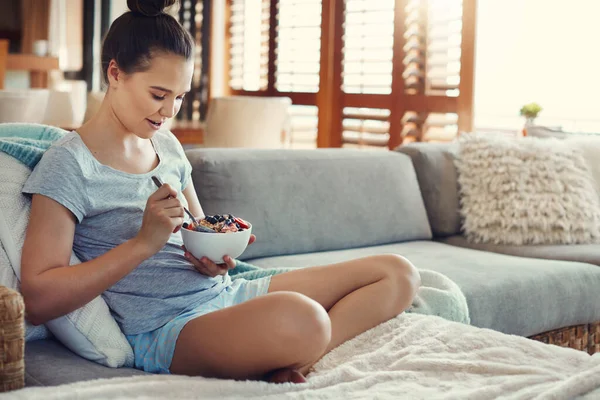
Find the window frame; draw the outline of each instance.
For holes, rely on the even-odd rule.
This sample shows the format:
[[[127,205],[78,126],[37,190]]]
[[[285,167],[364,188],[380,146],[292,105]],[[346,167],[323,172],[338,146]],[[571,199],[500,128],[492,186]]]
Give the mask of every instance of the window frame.
[[[414,111],[426,117],[429,113],[456,113],[458,117],[458,132],[471,132],[473,125],[474,58],[477,0],[463,0],[460,85],[458,97],[434,96],[423,93],[409,94],[405,92],[403,73],[405,68],[403,63],[404,57],[406,8],[410,0],[395,0],[394,31],[394,39],[392,63],[392,89],[390,94],[366,94],[344,93],[342,87],[343,51],[343,28],[345,5],[345,0],[326,0],[322,2],[320,79],[318,93],[280,92],[275,89],[277,14],[278,0],[270,0],[268,83],[266,90],[253,91],[235,90],[229,87],[229,31],[231,24],[230,0],[227,0],[225,14],[225,53],[224,94],[246,96],[282,96],[289,97],[294,105],[310,105],[318,107],[318,116],[317,147],[342,147],[344,143],[343,136],[343,108],[374,108],[390,110],[388,148],[392,149],[402,144],[404,140],[403,131],[406,125],[403,121],[406,111]],[[424,139],[421,131],[415,138],[418,142]]]

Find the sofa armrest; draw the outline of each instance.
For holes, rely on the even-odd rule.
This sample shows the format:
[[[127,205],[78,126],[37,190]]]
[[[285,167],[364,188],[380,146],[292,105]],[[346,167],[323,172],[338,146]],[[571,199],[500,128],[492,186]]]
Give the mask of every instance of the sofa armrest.
[[[0,353],[0,392],[4,392],[24,388],[24,338],[25,334],[24,313],[25,308],[23,299],[20,293],[16,291],[0,285],[0,349],[3,349]]]
[[[413,143],[406,145],[402,145],[394,149],[409,156],[413,163],[434,237],[443,237],[455,235],[461,233],[461,223],[457,172],[454,163],[458,145],[454,143]]]

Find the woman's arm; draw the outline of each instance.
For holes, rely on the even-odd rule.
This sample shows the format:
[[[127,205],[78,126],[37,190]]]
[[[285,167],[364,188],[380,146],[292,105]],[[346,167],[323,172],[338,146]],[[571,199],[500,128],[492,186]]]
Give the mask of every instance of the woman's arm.
[[[101,294],[162,248],[175,228],[181,225],[183,218],[183,210],[178,199],[173,198],[177,192],[168,185],[164,185],[149,197],[143,217],[142,227],[137,236],[94,259],[74,266],[69,266],[73,243],[76,221],[75,216],[65,207],[48,197],[37,194],[33,195],[30,217],[21,259],[21,290],[25,301],[27,318],[35,326],[78,309]]]
[[[22,253],[21,270],[21,289],[26,305],[27,319],[35,325],[41,324],[79,308],[93,299],[126,275],[150,255],[133,239],[119,246],[100,257],[73,267],[69,267],[76,222],[74,215],[63,206],[50,198],[40,195],[33,195],[30,217]]]
[[[187,200],[188,206],[189,211],[197,218],[203,218],[205,215],[203,211],[199,201],[197,195],[192,179],[191,178],[186,188],[182,192]]]

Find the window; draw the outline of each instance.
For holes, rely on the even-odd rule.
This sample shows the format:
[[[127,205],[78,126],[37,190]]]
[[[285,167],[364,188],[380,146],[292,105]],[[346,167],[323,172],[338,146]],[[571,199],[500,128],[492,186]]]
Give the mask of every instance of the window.
[[[271,0],[229,0],[230,75],[229,80],[230,94],[278,96],[289,96],[293,103],[293,120],[304,118],[296,126],[305,126],[308,110],[312,127],[315,123],[319,130],[313,144],[320,147],[358,147],[393,148],[405,140],[451,140],[462,130],[470,129],[472,117],[474,28],[476,0]],[[315,136],[304,129],[293,129],[291,144],[301,143],[304,147]],[[245,60],[249,41],[253,42],[250,60]],[[252,3],[255,7],[252,15],[244,10]],[[256,11],[260,2],[262,6],[260,16]]]
[[[229,0],[229,82],[230,94],[249,95],[289,96],[294,104],[290,110],[292,128],[287,143],[293,147],[316,147],[318,116],[315,95],[319,90],[320,79],[321,39],[321,22],[322,0],[286,0],[273,3],[268,0]]]
[[[597,75],[600,68],[600,56],[595,49],[596,38],[600,37],[600,26],[597,22],[597,17],[600,13],[600,3],[594,0],[577,0],[569,3],[538,0],[487,0],[479,2],[478,13],[475,89],[475,126],[479,129],[504,129],[517,130],[523,127],[524,120],[519,114],[520,107],[529,102],[538,102],[544,108],[535,123],[547,126],[560,127],[567,131],[600,132],[600,117],[597,112],[597,94],[600,90],[600,80]]]
[[[230,87],[233,89],[251,91],[265,90],[267,86],[269,39],[269,2],[262,0],[232,0],[230,8],[230,22],[229,33],[230,57],[229,61],[230,73]]]
[[[280,92],[293,92],[316,93],[319,89],[320,55],[321,23],[321,0],[287,0],[279,3],[277,17],[275,89]]]
[[[290,109],[291,123],[291,129],[290,136],[287,141],[287,147],[296,149],[301,148],[306,149],[315,148],[317,139],[318,117],[318,109],[316,106],[304,105],[292,105]]]
[[[343,64],[343,92],[351,93],[391,94],[392,68],[394,29],[394,0],[371,1],[367,0],[346,0],[345,5]]]

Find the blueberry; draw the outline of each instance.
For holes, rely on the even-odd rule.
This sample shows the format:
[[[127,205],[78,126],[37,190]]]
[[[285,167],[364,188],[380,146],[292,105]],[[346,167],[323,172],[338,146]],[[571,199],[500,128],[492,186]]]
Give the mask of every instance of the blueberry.
[[[217,218],[218,222],[221,222],[225,220],[224,216],[220,215],[216,215],[218,216],[214,216]]]
[[[214,217],[210,216],[208,217],[206,217],[206,221],[211,224],[215,224],[219,221]]]
[[[188,227],[188,223],[186,222],[185,221],[182,225],[183,228],[187,229]]]

